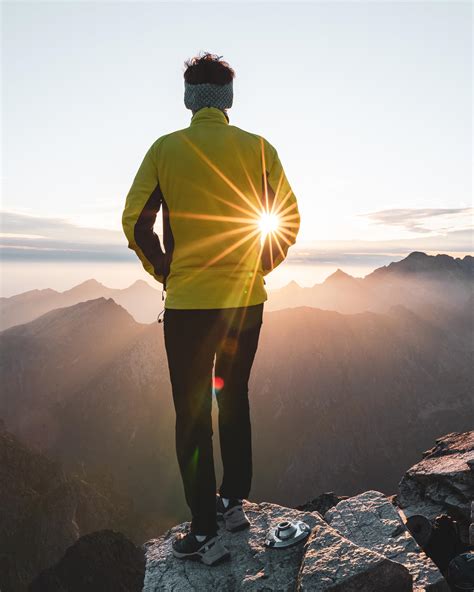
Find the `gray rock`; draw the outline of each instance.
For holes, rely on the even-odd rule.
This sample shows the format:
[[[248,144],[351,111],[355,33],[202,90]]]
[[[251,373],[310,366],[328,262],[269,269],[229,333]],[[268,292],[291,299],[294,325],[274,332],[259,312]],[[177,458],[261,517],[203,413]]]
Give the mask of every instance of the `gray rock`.
[[[435,441],[436,445],[430,450],[424,453],[424,458],[408,470],[399,484],[397,503],[407,517],[416,514],[421,514],[433,519],[440,514],[448,514],[460,524],[462,540],[467,543],[470,520],[471,503],[474,498],[474,431],[460,433],[452,433]]]
[[[332,492],[326,492],[321,494],[315,498],[303,504],[296,506],[297,510],[314,512],[315,511],[322,515],[323,515],[332,507],[333,507],[342,500],[347,499],[349,496],[340,496]]]
[[[171,552],[171,543],[177,532],[185,532],[189,525],[188,521],[172,528],[162,536],[146,544],[147,562],[143,592],[195,592],[218,590],[222,592],[294,592],[298,590],[321,590],[350,592],[357,589],[349,586],[352,580],[363,581],[364,574],[371,579],[377,572],[383,582],[383,574],[392,579],[391,586],[376,588],[380,592],[404,592],[413,588],[405,586],[410,576],[402,566],[392,565],[390,561],[366,550],[359,549],[326,524],[318,512],[304,512],[269,503],[256,504],[244,500],[244,508],[251,522],[251,527],[245,531],[232,534],[221,529],[223,542],[231,552],[231,561],[210,568],[200,563],[174,558]],[[269,526],[284,519],[303,520],[313,529],[309,546],[302,544],[284,549],[270,549],[263,545]],[[334,562],[326,570],[339,570],[337,583],[321,580],[318,588],[313,588],[317,581],[321,558],[315,551],[317,547],[324,549],[328,559],[332,557]],[[311,553],[303,560],[305,551]],[[319,567],[311,568],[315,561]],[[337,555],[344,552],[343,557]]]
[[[413,576],[414,590],[419,591],[426,590],[432,592],[440,592],[449,591],[448,585],[439,570],[418,545],[404,525],[397,511],[384,494],[376,491],[369,491],[340,502],[340,503],[325,514],[325,520],[333,527],[355,544],[376,552],[392,560],[405,566]]]
[[[210,568],[200,563],[174,558],[171,552],[171,544],[174,537],[178,532],[185,532],[189,526],[187,522],[172,528],[161,537],[147,544],[147,563],[143,592],[171,592],[210,591],[215,589],[223,592],[240,591],[270,591],[293,592],[303,552],[303,544],[285,549],[269,549],[264,546],[265,536],[271,524],[281,521],[283,518],[304,520],[312,527],[324,521],[318,514],[299,511],[268,503],[255,504],[244,500],[244,509],[251,522],[251,527],[245,531],[232,534],[220,528],[223,542],[231,551],[231,561]]]
[[[297,583],[297,592],[409,592],[413,591],[412,577],[405,567],[384,557],[380,554],[358,546],[343,537],[334,529],[318,524],[313,530],[305,545],[305,552]]]
[[[474,501],[472,501],[471,504],[471,512],[470,519],[471,523],[469,527],[469,544],[474,546]]]
[[[94,592],[141,592],[143,584],[145,561],[143,549],[137,547],[121,533],[108,530],[102,530],[81,537],[69,548],[59,562],[41,573],[29,586],[28,592],[77,592],[81,591]]]

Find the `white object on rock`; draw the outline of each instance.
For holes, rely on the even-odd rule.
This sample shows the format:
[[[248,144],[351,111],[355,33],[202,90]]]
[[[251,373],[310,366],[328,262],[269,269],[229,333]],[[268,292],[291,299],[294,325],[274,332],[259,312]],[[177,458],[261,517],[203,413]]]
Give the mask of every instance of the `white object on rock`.
[[[333,591],[335,581],[339,592],[353,592],[360,589],[361,582],[367,582],[366,592],[408,592],[412,590],[411,583],[412,579],[405,567],[378,554],[359,547],[346,539],[324,521],[318,512],[305,512],[269,503],[256,504],[243,500],[243,507],[251,523],[250,529],[232,534],[222,528],[219,532],[223,543],[230,550],[231,560],[211,568],[200,563],[173,557],[171,547],[174,536],[179,532],[185,532],[189,527],[188,521],[172,528],[162,536],[146,544],[146,570],[143,592],[197,592],[217,590],[221,592],[260,592],[264,590],[279,592]],[[311,527],[312,531],[306,543],[279,549],[272,549],[265,546],[264,541],[270,526],[283,520],[303,521]],[[357,582],[359,587],[353,588]]]

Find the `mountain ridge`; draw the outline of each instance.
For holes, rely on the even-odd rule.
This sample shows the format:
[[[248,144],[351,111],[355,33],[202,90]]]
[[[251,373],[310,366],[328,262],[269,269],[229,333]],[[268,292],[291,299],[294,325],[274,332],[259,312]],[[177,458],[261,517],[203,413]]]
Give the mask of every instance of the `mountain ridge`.
[[[422,310],[426,299],[446,306],[450,299],[461,307],[469,296],[469,287],[474,277],[474,258],[467,254],[462,259],[443,254],[434,256],[415,251],[402,260],[379,268],[362,278],[356,278],[339,268],[322,282],[309,287],[303,287],[293,280],[281,288],[268,291],[268,299],[265,305],[267,310],[303,305],[337,310],[348,313],[366,310],[383,311],[386,303],[411,304],[418,312]],[[126,288],[109,288],[92,278],[61,293],[53,290],[31,291],[0,299],[0,328],[4,329],[31,320],[52,309],[103,296],[114,300],[126,308],[138,322],[153,322],[163,307],[161,287],[152,287],[146,280],[139,279]]]
[[[313,490],[341,488],[352,495],[358,484],[367,485],[369,480],[382,491],[393,487],[393,474],[404,464],[409,464],[411,451],[419,450],[436,434],[467,427],[473,387],[469,366],[470,352],[468,340],[462,341],[459,327],[466,327],[469,311],[453,319],[454,326],[440,326],[399,305],[385,314],[368,311],[348,314],[305,306],[265,312],[260,340],[250,382],[256,465],[255,493],[264,499],[285,505],[301,503]],[[59,324],[44,323],[42,317],[30,323],[49,327],[48,331],[31,334],[26,323],[1,333],[3,389],[0,411],[7,427],[30,444],[65,462],[68,468],[79,466],[108,466],[123,488],[148,511],[157,510],[168,524],[178,518],[173,509],[184,510],[173,449],[174,413],[161,324],[139,324],[113,300],[98,299],[53,312]],[[153,495],[151,466],[160,467],[161,480],[172,494],[157,503]],[[269,426],[282,436],[275,442]],[[108,317],[101,312],[110,308],[115,312]],[[299,449],[305,464],[294,453]],[[337,433],[344,433],[344,441],[338,440]],[[76,315],[89,309],[89,315]],[[393,467],[387,471],[387,458]],[[374,430],[370,417],[378,424]]]
[[[243,500],[243,507],[250,521],[250,528],[232,535],[219,526],[221,541],[231,552],[231,560],[208,569],[196,562],[177,560],[170,551],[174,536],[189,531],[189,520],[177,525],[137,547],[121,533],[108,530],[97,531],[78,538],[58,562],[39,574],[29,587],[29,592],[61,592],[78,589],[90,592],[192,592],[217,589],[226,592],[302,592],[306,591],[377,592],[457,592],[461,565],[473,543],[470,493],[474,485],[474,475],[468,466],[474,462],[474,432],[454,432],[437,439],[434,447],[422,454],[422,459],[403,473],[396,495],[387,496],[372,488],[350,497],[327,492],[298,507],[284,506],[252,498]],[[282,522],[301,520],[310,528],[309,536],[298,544],[282,549],[268,548],[264,543],[271,528]]]

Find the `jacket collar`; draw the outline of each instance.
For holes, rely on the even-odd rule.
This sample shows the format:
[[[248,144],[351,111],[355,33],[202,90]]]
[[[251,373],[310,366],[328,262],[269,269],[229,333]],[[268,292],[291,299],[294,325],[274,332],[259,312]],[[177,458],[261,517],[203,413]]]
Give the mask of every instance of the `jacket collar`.
[[[190,126],[198,125],[207,123],[218,124],[223,124],[228,125],[229,123],[228,119],[225,113],[221,110],[215,107],[205,107],[200,109],[192,116]]]

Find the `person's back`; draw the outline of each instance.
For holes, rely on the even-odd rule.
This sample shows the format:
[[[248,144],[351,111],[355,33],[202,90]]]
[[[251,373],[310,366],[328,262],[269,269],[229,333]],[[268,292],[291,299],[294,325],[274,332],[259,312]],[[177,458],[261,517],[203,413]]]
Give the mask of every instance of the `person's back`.
[[[149,149],[128,193],[123,218],[123,227],[131,248],[137,253],[145,268],[166,289],[164,336],[176,415],[176,447],[186,498],[192,514],[191,533],[173,543],[173,551],[177,557],[199,556],[204,563],[213,564],[229,554],[216,543],[216,507],[228,529],[234,531],[249,524],[242,507],[242,500],[248,496],[252,471],[248,381],[257,346],[263,316],[263,304],[267,299],[263,277],[285,259],[288,249],[295,241],[300,221],[296,199],[286,178],[276,151],[265,138],[230,124],[226,109],[232,106],[232,69],[215,55],[207,54],[189,62],[185,75],[185,105],[194,112],[190,126],[158,138]],[[212,393],[211,384],[215,356],[216,397],[219,407],[219,427],[224,474],[216,505],[211,416]],[[163,248],[153,228],[160,207],[163,214]]]
[[[147,270],[159,281],[166,279],[166,307],[171,308],[225,308],[259,303],[267,300],[263,276],[283,261],[290,245],[294,243],[299,225],[299,216],[296,200],[284,173],[276,151],[263,137],[250,133],[230,124],[224,111],[213,106],[201,108],[193,114],[190,126],[159,138],[148,151],[128,195],[123,221],[130,248],[136,251]],[[153,241],[149,234],[161,204],[163,211],[165,257],[155,236]],[[266,245],[261,242],[262,217],[278,217],[278,228],[266,236]]]

